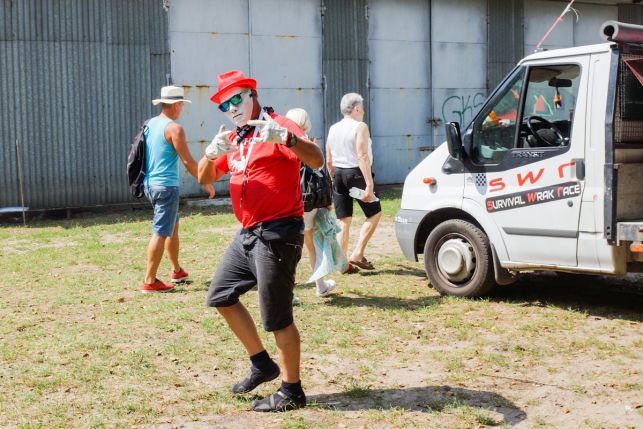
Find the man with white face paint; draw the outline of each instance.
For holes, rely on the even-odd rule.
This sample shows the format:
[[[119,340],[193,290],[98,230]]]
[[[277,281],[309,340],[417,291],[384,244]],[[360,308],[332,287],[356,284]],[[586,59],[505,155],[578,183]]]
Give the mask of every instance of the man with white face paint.
[[[300,336],[294,323],[292,303],[296,266],[301,256],[303,240],[303,206],[299,178],[300,161],[318,169],[323,163],[323,156],[318,146],[306,139],[300,128],[287,118],[274,114],[270,108],[262,109],[257,96],[256,81],[243,75],[239,70],[218,75],[218,91],[210,98],[236,127],[234,132],[221,127],[199,163],[198,180],[203,184],[213,183],[225,174],[230,173],[230,192],[234,212],[242,227],[217,267],[207,295],[207,306],[216,307],[245,348],[250,358],[251,368],[249,376],[233,386],[232,391],[236,394],[248,393],[262,383],[276,379],[282,371],[282,385],[274,395],[252,402],[254,411],[285,411],[305,406],[307,401],[300,382]],[[269,356],[260,339],[254,322],[247,310],[239,301],[238,297],[256,285],[258,289],[260,311],[264,329],[274,334],[282,370]]]

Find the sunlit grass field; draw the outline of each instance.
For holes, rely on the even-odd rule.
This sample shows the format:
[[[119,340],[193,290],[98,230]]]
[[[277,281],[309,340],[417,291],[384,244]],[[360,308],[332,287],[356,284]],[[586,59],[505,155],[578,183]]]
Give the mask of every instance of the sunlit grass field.
[[[634,407],[642,389],[640,359],[642,348],[640,314],[629,300],[611,302],[608,294],[590,302],[568,300],[549,289],[550,278],[536,279],[541,295],[522,284],[480,301],[442,297],[429,287],[421,264],[404,260],[392,233],[392,219],[399,208],[400,189],[379,192],[384,210],[381,231],[376,233],[370,257],[378,269],[349,276],[333,275],[340,293],[327,299],[317,299],[313,285],[302,284],[311,273],[304,255],[298,274],[296,320],[302,336],[303,384],[311,402],[307,409],[276,415],[258,415],[248,410],[253,394],[236,399],[228,389],[248,371],[248,361],[242,348],[217,313],[205,306],[205,294],[214,268],[239,225],[229,208],[181,208],[181,260],[193,281],[172,293],[145,295],[139,292],[145,267],[145,250],[150,232],[151,210],[76,215],[64,220],[31,220],[26,228],[15,224],[0,226],[0,427],[41,428],[97,427],[262,427],[297,428],[320,427],[423,427],[468,428],[490,426],[559,427],[561,411],[577,427],[593,427],[640,418],[640,408],[624,417],[578,412],[574,407],[592,407],[592,400],[622,408],[623,400]],[[256,293],[251,291],[242,300],[259,321]],[[278,385],[275,381],[256,390],[258,395],[270,394]],[[260,332],[271,355],[276,353],[271,335]],[[170,266],[164,261],[158,274],[168,279]],[[553,405],[549,401],[559,401],[569,412]],[[363,218],[356,216],[355,234]]]

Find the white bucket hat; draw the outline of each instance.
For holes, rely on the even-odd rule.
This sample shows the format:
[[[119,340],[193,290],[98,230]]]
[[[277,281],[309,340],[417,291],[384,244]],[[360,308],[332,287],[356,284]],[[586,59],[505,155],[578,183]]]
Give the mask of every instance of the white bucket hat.
[[[161,99],[155,99],[152,101],[153,105],[157,105],[161,103],[168,104],[173,104],[179,102],[184,102],[191,103],[191,101],[184,98],[184,91],[182,87],[172,86],[166,86],[161,88]]]

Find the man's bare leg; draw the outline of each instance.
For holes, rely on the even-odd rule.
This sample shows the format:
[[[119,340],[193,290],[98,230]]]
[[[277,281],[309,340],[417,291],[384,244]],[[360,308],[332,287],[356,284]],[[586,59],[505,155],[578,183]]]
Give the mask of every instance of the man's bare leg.
[[[365,249],[377,226],[381,217],[382,211],[366,219],[361,228],[359,238],[355,248],[351,255],[350,260],[355,261],[360,261],[364,257]]]
[[[340,231],[337,237],[338,242],[340,246],[343,250],[345,255],[348,255],[348,248],[350,229],[351,224],[352,220],[352,217],[347,217],[339,219],[340,227]]]
[[[245,307],[239,302],[229,307],[217,307],[217,309],[224,318],[233,332],[241,342],[245,348],[250,357],[264,350],[264,347],[258,335],[255,324],[251,316]]]
[[[313,269],[315,268],[316,260],[316,251],[314,246],[313,237],[313,233],[312,229],[304,231],[304,243],[306,247],[308,254],[311,267]]]
[[[177,219],[172,235],[166,240],[165,244],[165,248],[169,262],[173,271],[176,272],[181,268],[179,262],[179,222]]]
[[[297,383],[300,379],[300,338],[299,333],[294,323],[285,328],[273,332],[278,350],[280,365],[283,370],[283,380],[287,383]]]
[[[145,283],[150,284],[154,283],[164,250],[164,246],[166,241],[166,237],[162,237],[155,233],[154,232],[148,244],[147,253],[147,266],[146,270]]]

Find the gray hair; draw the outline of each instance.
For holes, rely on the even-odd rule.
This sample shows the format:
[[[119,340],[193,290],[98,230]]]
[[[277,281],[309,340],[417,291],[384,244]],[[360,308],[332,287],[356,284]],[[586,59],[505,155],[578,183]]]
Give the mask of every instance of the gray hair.
[[[354,93],[346,93],[342,98],[340,104],[340,110],[343,115],[350,115],[353,111],[357,105],[363,104],[363,98],[360,94]]]

